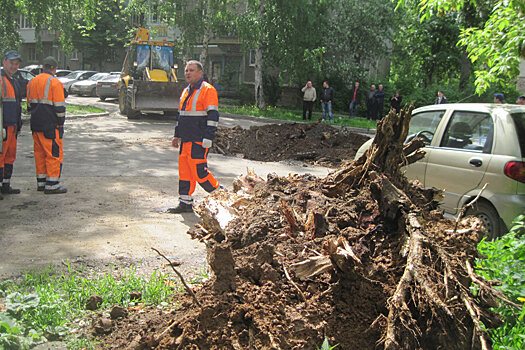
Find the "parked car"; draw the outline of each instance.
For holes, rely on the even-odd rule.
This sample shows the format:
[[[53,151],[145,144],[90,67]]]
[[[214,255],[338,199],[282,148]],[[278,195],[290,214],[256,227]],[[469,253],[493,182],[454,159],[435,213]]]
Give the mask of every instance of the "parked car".
[[[35,76],[41,73],[42,71],[42,65],[38,65],[32,64],[34,65],[29,65],[23,68],[25,70],[30,72]]]
[[[78,70],[80,71],[74,71],[64,77],[60,77],[58,78],[62,83],[66,91],[70,92],[70,88],[72,84],[78,81],[85,80],[89,78],[98,72],[94,71]]]
[[[474,200],[476,196],[480,196],[472,206],[467,209],[466,214],[479,217],[485,225],[488,237],[492,238],[507,231],[513,219],[521,214],[525,214],[525,106],[506,104],[443,104],[423,107],[413,111],[407,141],[415,137],[422,137],[426,143],[424,159],[405,167],[407,178],[419,180],[424,186],[444,189],[444,197],[441,207],[446,213],[457,215],[462,207]],[[370,147],[372,140],[368,140],[357,152],[356,160]]]
[[[119,93],[117,85],[119,81],[120,77],[120,72],[112,72],[110,75],[97,82],[96,87],[96,94],[100,99],[101,101],[105,101],[106,98],[111,97],[117,98],[119,95]]]
[[[63,69],[57,69],[55,76],[58,77],[64,77],[71,73],[72,72],[71,70]]]
[[[22,98],[25,98],[27,94],[27,85],[29,81],[35,77],[35,75],[29,71],[28,71],[24,69],[19,69],[14,75],[14,76],[19,82],[21,90],[21,94]]]
[[[97,73],[85,80],[78,81],[72,84],[70,88],[70,94],[76,94],[80,96],[86,95],[87,96],[96,96],[96,86],[97,82],[106,77],[109,76],[109,73]]]

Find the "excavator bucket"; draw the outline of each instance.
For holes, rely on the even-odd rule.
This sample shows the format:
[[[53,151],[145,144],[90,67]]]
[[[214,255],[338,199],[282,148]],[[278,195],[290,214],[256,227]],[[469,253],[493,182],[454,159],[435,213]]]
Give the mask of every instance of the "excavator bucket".
[[[134,100],[132,103],[132,108],[136,110],[167,111],[173,111],[178,110],[180,95],[187,84],[180,82],[175,83],[175,82],[170,83],[155,81],[135,81],[134,84],[135,93],[133,94]]]

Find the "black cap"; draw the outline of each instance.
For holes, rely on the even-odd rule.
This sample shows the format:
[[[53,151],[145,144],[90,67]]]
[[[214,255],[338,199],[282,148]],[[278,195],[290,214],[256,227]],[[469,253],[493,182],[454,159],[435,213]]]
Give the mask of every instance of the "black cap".
[[[9,50],[11,51],[7,51],[4,55],[4,59],[8,59],[12,60],[17,59],[21,61],[22,61],[21,56],[16,50]]]
[[[504,94],[500,93],[498,93],[494,94],[494,96],[495,98],[500,100],[503,101],[504,99]]]
[[[58,62],[53,56],[49,56],[45,58],[44,58],[43,62],[42,60],[43,65],[47,65],[52,67],[56,67],[58,66]]]
[[[521,95],[517,97],[519,98],[517,99],[525,99],[525,95]]]

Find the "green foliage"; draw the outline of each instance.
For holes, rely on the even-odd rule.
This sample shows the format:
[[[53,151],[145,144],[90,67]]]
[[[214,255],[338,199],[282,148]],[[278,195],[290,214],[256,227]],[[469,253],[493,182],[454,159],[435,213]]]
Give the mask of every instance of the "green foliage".
[[[267,97],[267,101],[268,105],[272,106],[276,106],[281,96],[282,91],[280,86],[279,79],[275,75],[269,74],[263,74],[263,88]]]
[[[519,73],[519,57],[525,58],[525,3],[521,0],[488,0],[484,1],[464,0],[418,0],[417,5],[421,15],[421,21],[427,21],[432,19],[436,16],[441,18],[449,14],[464,13],[466,8],[478,7],[487,9],[489,13],[488,18],[479,25],[473,25],[469,22],[462,30],[458,44],[466,47],[470,58],[478,66],[475,72],[476,80],[476,93],[481,94],[496,83],[506,84],[514,81]],[[411,7],[413,1],[403,0],[397,0],[398,7],[402,6]]]
[[[5,295],[5,306],[8,311],[0,312],[0,348],[12,349],[27,348],[33,343],[59,339],[69,340],[79,348],[87,346],[89,342],[79,340],[71,337],[71,330],[76,326],[78,318],[82,318],[85,313],[85,305],[89,297],[97,295],[103,298],[101,309],[108,309],[114,305],[131,306],[138,302],[130,299],[130,292],[140,292],[142,296],[140,303],[155,305],[160,308],[169,307],[168,302],[180,287],[172,288],[178,284],[173,282],[170,274],[163,274],[156,271],[148,279],[138,275],[134,269],[109,272],[100,275],[88,277],[83,270],[75,271],[69,267],[66,273],[56,274],[51,267],[39,273],[35,272],[26,273],[23,279],[17,283],[10,281],[0,284],[0,295]]]
[[[330,350],[334,349],[339,345],[337,344],[333,346],[330,346],[330,345],[327,338],[325,338],[321,346],[321,348],[316,348],[319,350]]]
[[[489,280],[496,280],[502,282],[499,287],[510,300],[516,303],[525,301],[525,271],[523,268],[525,261],[525,216],[522,215],[515,219],[513,227],[509,233],[493,241],[489,241],[484,238],[478,246],[478,250],[485,257],[482,259],[478,259],[476,269],[478,274]],[[525,307],[520,311],[506,304],[502,303],[496,310],[502,315],[505,322],[503,326],[493,330],[489,330],[495,349],[522,349],[525,344]]]

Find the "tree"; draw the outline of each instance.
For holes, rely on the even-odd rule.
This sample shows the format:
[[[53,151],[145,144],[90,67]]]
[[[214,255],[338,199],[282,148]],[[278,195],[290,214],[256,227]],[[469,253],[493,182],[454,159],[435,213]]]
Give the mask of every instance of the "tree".
[[[14,0],[2,0],[2,11],[0,11],[0,49],[3,57],[3,53],[9,50],[17,48],[21,42],[21,38],[18,32],[18,24],[16,20],[18,18],[18,14],[20,14],[20,5],[18,1]]]
[[[488,19],[479,27],[464,27],[458,44],[466,46],[468,57],[478,66],[475,72],[476,80],[476,93],[481,94],[486,91],[488,87],[495,83],[514,79],[518,76],[520,57],[525,59],[525,2],[521,0],[487,0],[483,1],[467,0],[417,0],[421,15],[421,21],[426,21],[435,16],[441,17],[448,13],[463,11],[467,6],[484,6],[490,9]],[[406,6],[410,0],[397,0],[398,6]]]

